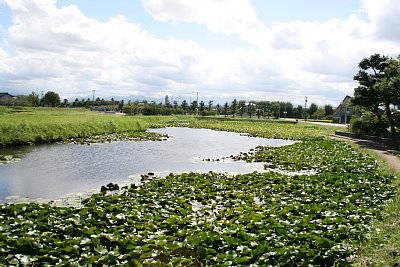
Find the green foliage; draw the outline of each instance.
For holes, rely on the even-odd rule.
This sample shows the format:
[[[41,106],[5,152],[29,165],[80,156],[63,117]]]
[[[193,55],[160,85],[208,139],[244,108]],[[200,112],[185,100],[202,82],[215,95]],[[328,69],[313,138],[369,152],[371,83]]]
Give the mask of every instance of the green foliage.
[[[48,91],[41,100],[42,104],[46,106],[52,107],[56,107],[60,105],[61,102],[60,97],[57,93],[52,91]]]
[[[32,91],[31,94],[28,95],[28,99],[30,103],[31,106],[36,107],[40,105],[40,100],[39,95]]]
[[[400,87],[400,57],[396,59],[390,58],[386,56],[382,56],[378,54],[374,54],[367,58],[364,58],[359,64],[360,71],[354,76],[354,80],[359,81],[359,86],[355,89],[352,101],[353,104],[361,107],[373,113],[378,118],[378,122],[381,124],[381,128],[385,128],[381,119],[381,109],[384,109],[390,128],[390,133],[395,136],[396,130],[390,107],[390,105],[399,103]]]
[[[251,162],[266,162],[266,168],[270,168],[285,171],[300,171],[309,170],[321,173],[325,172],[340,173],[358,173],[363,174],[372,172],[376,169],[376,164],[374,160],[366,155],[356,152],[353,147],[348,144],[338,141],[329,140],[322,137],[307,137],[302,142],[298,142],[290,146],[278,147],[258,147],[254,153],[246,153],[239,156],[239,158]]]
[[[315,103],[311,103],[309,108],[308,108],[307,112],[311,118],[315,118],[315,113],[317,112],[318,108],[318,107]]]
[[[158,104],[152,103],[130,103],[128,104],[123,106],[122,109],[123,112],[128,115],[147,115],[145,116],[154,115],[164,115],[181,114],[185,114],[186,110],[179,108],[178,107],[174,108],[171,106],[163,106]]]
[[[390,125],[387,122],[385,115],[381,117],[381,121],[379,121],[378,117],[373,115],[363,115],[363,116],[359,118],[353,117],[350,122],[351,131],[354,133],[362,135],[380,136],[385,135],[389,132],[385,129]]]
[[[334,114],[334,110],[332,106],[333,105],[328,105],[330,104],[324,106],[325,115],[328,116],[332,115]]]

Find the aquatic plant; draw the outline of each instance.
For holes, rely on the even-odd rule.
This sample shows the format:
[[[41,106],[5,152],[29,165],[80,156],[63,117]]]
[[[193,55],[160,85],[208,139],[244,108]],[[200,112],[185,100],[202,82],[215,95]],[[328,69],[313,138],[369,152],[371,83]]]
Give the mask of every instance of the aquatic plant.
[[[287,139],[294,140],[301,140],[306,137],[314,136],[327,136],[330,134],[334,134],[335,130],[343,129],[336,126],[301,123],[286,123],[283,121],[242,120],[220,120],[217,118],[198,118],[198,119],[190,121],[187,127],[202,128],[207,128],[217,130],[245,133],[255,137]]]
[[[340,141],[332,140],[322,137],[306,137],[301,141],[289,146],[275,147],[257,147],[254,151],[243,153],[232,158],[239,160],[245,160],[251,162],[265,162],[265,169],[275,169],[289,171],[314,170],[319,173],[325,172],[342,173],[367,173],[376,171],[377,163],[373,158],[354,149],[350,144]]]
[[[26,204],[0,205],[0,264],[26,264],[97,265],[166,265],[170,263],[178,265],[260,266],[267,263],[272,266],[308,264],[330,266],[334,264],[344,266],[348,264],[347,259],[353,252],[354,244],[370,226],[370,222],[379,214],[379,206],[393,195],[389,177],[372,174],[348,174],[340,176],[328,173],[309,176],[290,177],[273,173],[256,173],[234,176],[228,176],[216,173],[202,174],[189,173],[177,175],[170,175],[164,179],[150,181],[137,188],[128,189],[121,195],[94,195],[85,201],[83,208],[61,208],[48,205]]]

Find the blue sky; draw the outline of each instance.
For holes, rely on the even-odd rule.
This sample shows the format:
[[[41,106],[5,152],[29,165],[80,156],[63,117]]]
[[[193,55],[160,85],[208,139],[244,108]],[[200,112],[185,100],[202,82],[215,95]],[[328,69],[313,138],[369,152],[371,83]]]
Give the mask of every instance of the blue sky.
[[[199,92],[200,98],[230,100],[234,99],[291,101],[296,104],[301,104],[306,95],[311,103],[336,105],[347,95],[351,95],[356,84],[352,79],[357,70],[357,63],[374,52],[397,57],[399,53],[400,35],[400,3],[396,0],[341,0],[337,1],[305,0],[191,0],[97,0],[0,0],[0,90],[16,94],[27,94],[33,91],[54,90],[63,98],[88,97],[94,89],[99,97],[114,96],[135,99],[142,96],[160,98],[166,95],[189,99]]]
[[[208,32],[206,26],[192,23],[164,23],[155,21],[144,9],[140,0],[131,1],[121,0],[98,0],[94,6],[92,2],[85,0],[57,0],[57,6],[60,7],[70,5],[77,5],[87,16],[92,17],[104,22],[108,21],[110,17],[121,15],[125,16],[130,22],[139,23],[149,32],[161,38],[165,39],[171,37],[188,40],[195,40],[203,46],[212,49],[226,49],[233,48],[237,46],[247,46],[236,36],[229,36]],[[361,11],[360,0],[354,0],[325,1],[315,0],[281,0],[277,1],[273,0],[251,0],[252,3],[260,20],[267,25],[271,25],[275,22],[284,22],[296,20],[311,21],[322,21],[330,19],[345,18],[355,13],[361,16],[366,15]]]

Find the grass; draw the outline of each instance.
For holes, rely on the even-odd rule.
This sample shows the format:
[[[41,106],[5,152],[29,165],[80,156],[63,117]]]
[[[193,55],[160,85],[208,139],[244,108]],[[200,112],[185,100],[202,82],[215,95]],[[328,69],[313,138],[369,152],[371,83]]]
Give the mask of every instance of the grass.
[[[396,195],[386,204],[382,211],[382,218],[373,223],[375,230],[367,234],[365,241],[360,244],[358,254],[353,265],[358,267],[387,266],[400,266],[400,180],[398,179],[393,182],[397,190]],[[379,162],[379,169],[384,173],[399,177],[400,174],[391,166],[378,154],[364,148],[358,148],[363,152],[370,155]]]
[[[400,262],[400,198],[397,193],[397,196],[393,198],[385,208],[383,212],[383,217],[382,221],[375,224],[375,230],[367,236],[367,241],[360,246],[360,252],[358,256],[357,261],[354,265],[357,266],[399,266]]]
[[[22,145],[36,143],[47,143],[59,141],[65,141],[74,138],[85,138],[97,135],[117,134],[136,135],[145,131],[151,121],[156,122],[157,118],[149,120],[138,117],[116,116],[80,109],[22,108],[3,108],[0,111],[0,145],[5,146]]]

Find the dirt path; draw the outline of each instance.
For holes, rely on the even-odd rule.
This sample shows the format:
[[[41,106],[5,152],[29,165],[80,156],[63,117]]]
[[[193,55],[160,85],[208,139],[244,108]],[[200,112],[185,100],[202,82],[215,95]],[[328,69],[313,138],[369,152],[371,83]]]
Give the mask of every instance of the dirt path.
[[[332,135],[331,137],[335,139],[346,140],[350,141],[357,144],[361,147],[366,148],[376,153],[382,157],[383,159],[387,161],[389,165],[393,167],[397,172],[400,172],[400,150],[398,149],[392,148],[372,141],[359,139],[355,139],[347,137]]]

